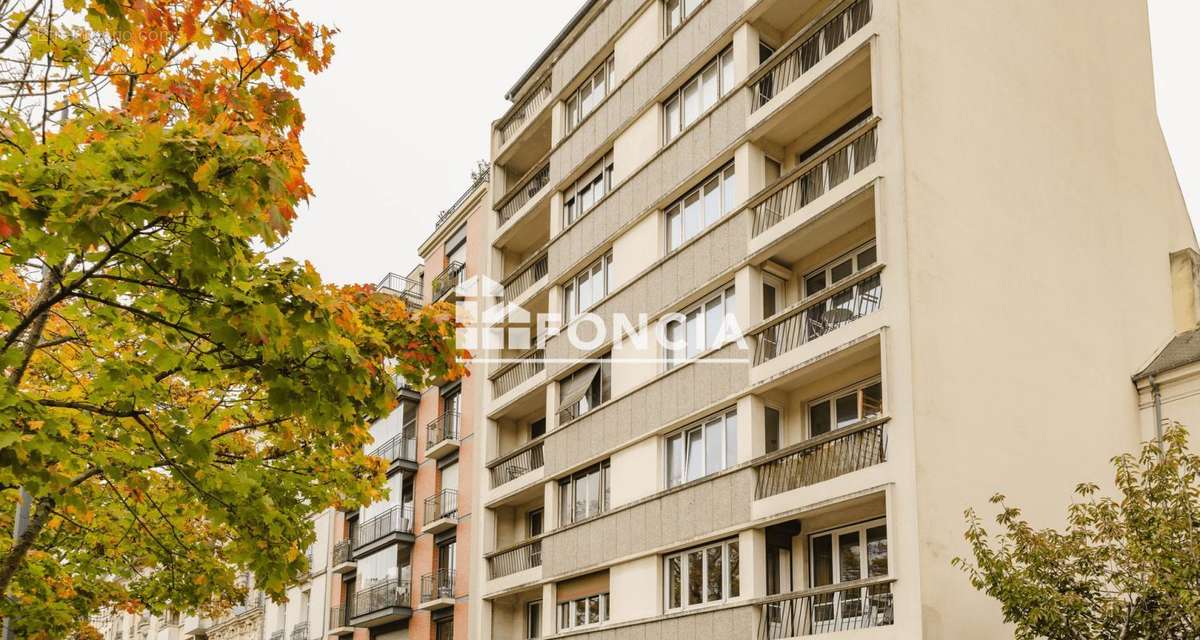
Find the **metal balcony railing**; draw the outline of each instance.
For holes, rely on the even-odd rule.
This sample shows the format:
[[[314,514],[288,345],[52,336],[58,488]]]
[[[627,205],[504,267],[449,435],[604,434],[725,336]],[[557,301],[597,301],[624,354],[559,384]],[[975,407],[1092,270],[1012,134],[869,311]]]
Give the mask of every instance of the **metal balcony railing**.
[[[876,120],[872,119],[848,132],[832,143],[824,151],[790,172],[769,188],[769,196],[755,199],[752,236],[756,237],[875,162],[877,154],[877,137]]]
[[[401,433],[389,439],[371,451],[369,456],[382,458],[390,463],[399,460],[416,461],[416,437],[410,433]]]
[[[421,603],[441,599],[453,599],[455,571],[446,569],[441,569],[433,573],[422,576],[421,581]]]
[[[887,436],[885,425],[887,418],[875,418],[826,433],[771,454],[755,465],[757,472],[755,499],[762,499],[827,480],[882,463],[886,460]]]
[[[515,300],[548,274],[548,256],[547,249],[542,249],[538,254],[527,260],[502,282],[503,290],[503,298],[506,303]]]
[[[892,578],[872,578],[768,597],[762,604],[758,640],[779,640],[802,636],[891,625],[894,621],[892,584],[896,581]]]
[[[547,162],[534,170],[523,178],[514,189],[510,190],[499,202],[496,207],[498,218],[498,226],[502,226],[510,219],[549,183],[549,163]]]
[[[332,566],[340,565],[351,561],[352,542],[349,540],[340,540],[335,542],[332,548]]]
[[[270,640],[283,640],[285,634],[285,630],[279,629],[272,632],[270,636]]]
[[[413,533],[413,509],[411,505],[397,505],[385,512],[361,523],[356,528],[354,540],[354,547],[361,547],[395,533]]]
[[[769,102],[772,98],[822,60],[839,46],[864,27],[871,20],[871,5],[869,0],[855,0],[825,20],[799,32],[765,62],[762,67],[751,75],[749,86],[752,92],[751,113]]]
[[[544,350],[540,348],[535,348],[519,356],[518,360],[507,364],[492,376],[493,391],[495,398],[500,398],[537,374],[543,371],[545,367],[544,356]]]
[[[357,617],[395,607],[411,607],[411,595],[410,582],[406,580],[389,580],[373,585],[354,594],[351,616]]]
[[[341,605],[330,608],[330,628],[333,629],[348,627],[350,626],[350,619],[353,615],[351,607],[346,605]]]
[[[458,441],[459,433],[460,414],[455,411],[447,411],[437,417],[427,425],[427,438],[426,449],[432,447],[444,441]]]
[[[543,447],[543,440],[538,440],[526,444],[511,453],[507,454],[488,464],[491,480],[491,487],[495,488],[544,466]]]
[[[236,617],[256,609],[264,607],[264,594],[260,591],[251,591],[242,602],[233,606],[230,611],[227,617]]]
[[[495,579],[542,565],[542,542],[540,538],[525,541],[509,549],[496,552],[488,557],[489,574],[491,579]]]
[[[551,93],[551,79],[548,75],[542,83],[525,97],[513,108],[498,127],[501,145],[505,144],[513,139],[519,131],[523,129],[528,122],[533,120],[550,101]]]
[[[757,366],[855,320],[878,310],[881,302],[882,290],[880,275],[883,265],[877,264],[806,300],[779,314],[779,318],[771,320],[767,326],[755,330],[750,334],[757,339],[753,364]]]
[[[432,283],[432,296],[434,301],[440,300],[460,283],[465,267],[464,263],[457,261],[453,261],[439,274],[435,277]]]
[[[435,221],[435,229],[440,228],[467,200],[474,191],[483,183],[490,179],[490,166],[485,160],[480,160],[478,166],[477,170],[472,172],[472,182],[450,207],[440,212]]]
[[[309,626],[307,621],[304,621],[293,625],[290,636],[290,640],[309,640],[308,636],[309,634]]]
[[[422,303],[422,282],[390,272],[375,286],[377,291],[402,298],[411,306],[421,307]]]
[[[424,522],[427,523],[446,518],[457,520],[457,491],[450,489],[443,489],[443,490],[425,499],[425,515]]]

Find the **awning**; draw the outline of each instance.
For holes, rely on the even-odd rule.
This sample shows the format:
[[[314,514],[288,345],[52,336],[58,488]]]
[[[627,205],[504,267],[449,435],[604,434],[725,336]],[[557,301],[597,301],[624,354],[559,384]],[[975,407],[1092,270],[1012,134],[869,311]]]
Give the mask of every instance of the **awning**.
[[[559,406],[560,410],[572,407],[586,395],[595,379],[599,375],[600,363],[592,363],[578,370],[569,381],[562,384],[560,391],[560,399]]]

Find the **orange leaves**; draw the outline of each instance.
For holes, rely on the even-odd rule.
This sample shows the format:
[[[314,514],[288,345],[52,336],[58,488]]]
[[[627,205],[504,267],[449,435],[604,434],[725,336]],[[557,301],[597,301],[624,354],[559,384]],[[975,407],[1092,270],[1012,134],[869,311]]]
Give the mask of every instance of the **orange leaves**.
[[[0,240],[18,236],[20,233],[20,227],[16,220],[12,217],[0,214]]]

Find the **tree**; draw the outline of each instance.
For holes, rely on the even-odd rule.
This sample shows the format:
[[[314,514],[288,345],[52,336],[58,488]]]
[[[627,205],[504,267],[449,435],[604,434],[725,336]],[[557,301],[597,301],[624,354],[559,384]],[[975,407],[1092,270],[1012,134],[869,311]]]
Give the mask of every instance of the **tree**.
[[[298,205],[310,195],[300,137],[304,120],[294,90],[330,61],[332,30],[306,22],[283,0],[0,0],[0,368],[0,529],[11,531],[21,488],[32,497],[30,526],[16,543],[0,533],[0,615],[13,617],[17,637],[55,637],[87,630],[86,615],[102,607],[217,611],[243,595],[236,576],[247,570],[270,596],[278,597],[307,569],[304,549],[315,538],[307,517],[330,506],[352,507],[381,496],[385,465],[364,455],[368,421],[395,406],[395,374],[417,385],[463,374],[453,343],[453,310],[442,304],[417,312],[367,286],[327,286],[310,265],[271,259],[270,249],[287,238]]]
[[[1095,484],[1082,484],[1075,490],[1080,500],[1069,507],[1067,530],[1035,529],[1021,517],[1021,510],[1006,505],[1001,494],[991,500],[1001,508],[995,520],[1004,531],[992,539],[972,509],[967,511],[967,537],[975,560],[956,558],[953,563],[967,572],[973,586],[1000,601],[1005,620],[1016,625],[1017,639],[1047,638],[1051,640],[1192,640],[1200,635],[1200,456],[1187,452],[1188,431],[1177,423],[1166,431],[1162,445],[1152,441],[1143,445],[1140,455],[1126,454],[1113,459],[1119,500],[1102,496]]]

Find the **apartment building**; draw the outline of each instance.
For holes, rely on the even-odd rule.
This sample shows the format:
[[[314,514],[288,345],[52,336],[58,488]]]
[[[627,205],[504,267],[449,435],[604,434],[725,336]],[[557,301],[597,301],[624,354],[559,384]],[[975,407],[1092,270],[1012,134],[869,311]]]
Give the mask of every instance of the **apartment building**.
[[[513,313],[507,325],[545,339],[482,352],[481,407],[470,631],[471,638],[784,638],[822,634],[840,638],[1008,638],[997,605],[972,589],[950,560],[965,553],[963,510],[1002,490],[1035,521],[1056,526],[1075,482],[1110,478],[1108,458],[1140,441],[1138,390],[1130,381],[1175,333],[1192,328],[1177,310],[1196,283],[1172,262],[1198,248],[1156,120],[1145,3],[1109,0],[1096,3],[903,0],[589,0],[510,89],[511,107],[492,125],[492,212],[483,219],[489,244],[484,273],[505,286],[498,301],[553,318],[548,324]],[[663,340],[643,341],[596,325],[640,314],[662,327]],[[725,331],[732,324],[746,336],[740,343]]]

